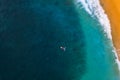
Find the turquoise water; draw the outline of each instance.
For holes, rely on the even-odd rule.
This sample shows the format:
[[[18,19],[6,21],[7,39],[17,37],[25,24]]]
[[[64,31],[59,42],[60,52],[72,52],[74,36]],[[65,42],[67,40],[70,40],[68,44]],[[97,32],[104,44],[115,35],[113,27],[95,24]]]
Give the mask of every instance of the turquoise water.
[[[118,80],[118,76],[116,74],[115,69],[114,67],[116,66],[114,61],[115,61],[114,53],[111,51],[113,50],[111,40],[108,38],[107,38],[102,26],[101,25],[95,17],[91,17],[84,9],[81,9],[80,14],[80,22],[81,24],[86,37],[85,36],[86,40],[85,38],[86,45],[87,59],[86,58],[87,64],[87,69],[88,71],[83,79],[84,80]]]
[[[69,0],[27,0],[29,1],[21,0],[12,0],[14,1],[1,0],[0,15],[0,80],[119,80],[117,75],[115,71],[114,53],[112,52],[113,48],[112,45],[111,40],[106,37],[103,28],[99,22],[95,18],[90,16],[85,10],[84,8],[80,9],[77,9],[73,1]]]

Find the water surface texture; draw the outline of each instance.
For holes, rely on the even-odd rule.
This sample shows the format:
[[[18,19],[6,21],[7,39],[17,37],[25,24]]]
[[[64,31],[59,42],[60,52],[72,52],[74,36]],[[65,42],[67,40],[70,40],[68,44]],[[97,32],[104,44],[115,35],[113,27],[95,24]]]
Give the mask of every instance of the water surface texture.
[[[84,7],[83,9],[82,1],[76,5],[74,0],[14,0],[10,1],[6,0],[0,0],[0,80],[118,80],[113,67],[115,65],[113,53],[112,51],[113,49],[111,41],[105,34],[104,29],[97,19],[97,18],[90,16],[89,11],[88,13]],[[79,9],[77,5],[79,5]]]

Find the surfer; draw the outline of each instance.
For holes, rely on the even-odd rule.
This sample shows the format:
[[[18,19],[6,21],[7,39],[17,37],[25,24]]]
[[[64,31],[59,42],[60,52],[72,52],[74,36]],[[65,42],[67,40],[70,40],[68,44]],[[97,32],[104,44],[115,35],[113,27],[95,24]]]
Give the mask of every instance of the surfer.
[[[60,49],[64,51],[66,51],[66,47],[60,46]]]

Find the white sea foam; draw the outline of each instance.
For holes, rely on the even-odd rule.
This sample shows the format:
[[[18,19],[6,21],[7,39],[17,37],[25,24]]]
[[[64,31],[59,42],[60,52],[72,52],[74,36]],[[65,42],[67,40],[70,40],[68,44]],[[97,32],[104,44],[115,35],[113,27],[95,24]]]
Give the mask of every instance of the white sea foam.
[[[106,15],[104,10],[100,4],[100,1],[98,0],[75,0],[75,4],[79,6],[79,3],[81,3],[83,8],[88,12],[88,15],[89,13],[92,17],[96,17],[99,21],[102,26],[103,26],[104,30],[105,33],[108,38],[112,40],[111,30],[110,23],[109,19],[108,19],[107,15]],[[120,69],[120,61],[118,59],[117,53],[115,49],[113,49],[113,51],[115,54],[116,60],[115,58],[115,63],[119,64],[118,65],[119,71]]]
[[[111,33],[110,24],[108,23],[110,23],[107,17],[107,16],[104,11],[100,4],[99,0],[76,0],[75,3],[76,4],[78,4],[80,2],[88,13],[92,16],[97,18],[102,26],[103,26],[104,30],[104,32],[108,33],[107,34],[107,37],[111,39],[112,39]]]

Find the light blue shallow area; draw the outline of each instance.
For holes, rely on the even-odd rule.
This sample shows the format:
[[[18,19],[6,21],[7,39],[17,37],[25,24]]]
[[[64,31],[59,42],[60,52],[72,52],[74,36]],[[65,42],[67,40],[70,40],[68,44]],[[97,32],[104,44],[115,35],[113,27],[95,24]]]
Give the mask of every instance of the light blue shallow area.
[[[85,36],[86,47],[87,57],[86,61],[87,63],[87,72],[84,76],[82,80],[119,80],[119,78],[117,72],[115,70],[117,64],[115,64],[115,58],[114,54],[115,55],[113,51],[112,52],[113,48],[112,41],[105,35],[108,35],[104,32],[103,27],[99,22],[97,18],[93,17],[86,12],[84,8],[80,8],[82,9],[78,9],[79,14],[80,18],[80,23],[84,32]]]

